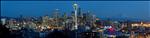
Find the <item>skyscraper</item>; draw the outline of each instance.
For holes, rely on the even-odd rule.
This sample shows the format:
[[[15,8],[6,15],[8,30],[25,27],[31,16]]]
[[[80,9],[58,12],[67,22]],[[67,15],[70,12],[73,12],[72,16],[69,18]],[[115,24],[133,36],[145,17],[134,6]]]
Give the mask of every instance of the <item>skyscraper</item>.
[[[73,6],[75,14],[75,19],[74,22],[75,20],[75,24],[74,28],[77,29],[78,29],[77,17],[78,8],[78,4],[74,3],[76,4],[73,4]]]
[[[82,17],[80,16],[82,16],[81,8],[78,8],[78,16]]]
[[[47,26],[45,25],[49,25],[48,24],[49,17],[47,15],[42,18],[43,21],[42,25]]]
[[[59,13],[59,9],[55,9],[53,13],[54,23],[54,25],[59,26],[59,22],[58,24],[60,16]]]
[[[2,25],[6,24],[6,19],[5,18],[1,18],[1,21]]]

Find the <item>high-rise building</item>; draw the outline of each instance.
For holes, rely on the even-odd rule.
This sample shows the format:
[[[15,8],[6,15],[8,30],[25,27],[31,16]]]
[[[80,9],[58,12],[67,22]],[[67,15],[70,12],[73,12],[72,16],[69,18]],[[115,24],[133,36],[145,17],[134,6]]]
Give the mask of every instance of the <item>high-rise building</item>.
[[[1,18],[2,25],[6,24],[6,19],[5,18]]]
[[[73,6],[75,14],[75,19],[74,17],[75,24],[74,29],[78,29],[78,25],[77,18],[78,6],[79,5],[75,3],[74,5],[73,3]]]
[[[81,8],[78,8],[78,16],[81,17],[82,15]]]
[[[42,25],[47,26],[48,24],[49,17],[47,15],[42,18],[43,20],[43,21]]]
[[[67,16],[67,14],[65,12],[63,15],[63,26],[66,26]]]
[[[59,11],[59,9],[55,9],[53,13],[54,23],[55,26],[59,26],[59,22],[58,24],[60,16]]]

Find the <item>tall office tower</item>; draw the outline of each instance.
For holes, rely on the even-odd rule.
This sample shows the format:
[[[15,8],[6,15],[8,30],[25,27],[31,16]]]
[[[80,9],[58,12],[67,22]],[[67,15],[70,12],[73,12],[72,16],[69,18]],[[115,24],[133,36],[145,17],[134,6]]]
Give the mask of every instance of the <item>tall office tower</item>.
[[[67,14],[65,12],[63,16],[64,20],[67,20]]]
[[[63,15],[63,26],[66,26],[67,16],[67,14],[65,12]]]
[[[5,18],[1,18],[1,21],[2,25],[6,24],[6,19]]]
[[[75,15],[74,11],[71,11],[71,17],[69,21],[69,26],[71,27],[68,27],[72,30],[74,30],[75,22]]]
[[[88,11],[87,14],[87,21],[92,22],[93,16],[91,11]]]
[[[57,19],[58,17],[59,19],[59,9],[55,9],[53,12],[53,18]]]
[[[95,25],[96,19],[96,15],[92,15],[92,26],[95,27],[96,27],[96,23]]]
[[[87,26],[91,28],[93,26],[93,22],[92,18],[93,20],[91,12],[89,10],[86,14],[86,24],[89,24]]]
[[[76,4],[73,4],[74,11],[75,13],[75,17],[74,22],[75,20],[75,24],[74,28],[77,29],[78,29],[77,17],[78,8],[78,4],[74,3]]]
[[[54,25],[59,26],[58,22],[60,17],[59,13],[59,9],[55,9],[53,13],[54,23]]]
[[[78,16],[81,17],[82,15],[81,8],[78,8]]]
[[[47,15],[42,18],[43,22],[42,25],[47,26],[48,24],[49,17]]]
[[[83,16],[81,10],[81,8],[78,8],[78,18],[77,16],[78,20],[77,19],[78,23],[78,26],[82,26],[83,24]]]
[[[88,14],[84,13],[83,14],[82,20],[85,25],[86,19],[87,18],[86,15]]]
[[[74,20],[75,19],[75,15],[74,11],[71,11],[71,19]]]

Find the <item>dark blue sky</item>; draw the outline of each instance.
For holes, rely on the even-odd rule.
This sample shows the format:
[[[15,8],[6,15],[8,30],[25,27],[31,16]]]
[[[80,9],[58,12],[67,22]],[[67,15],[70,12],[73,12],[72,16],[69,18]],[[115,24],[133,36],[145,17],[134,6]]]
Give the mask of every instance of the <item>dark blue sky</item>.
[[[121,17],[136,18],[149,19],[150,17],[150,1],[77,1],[77,2],[79,6],[82,10],[83,12],[90,11],[94,14],[99,17]],[[51,14],[53,10],[58,9],[60,9],[61,13],[66,12],[67,12],[69,15],[72,10],[73,10],[72,5],[75,2],[71,1],[1,1],[1,14],[2,16],[6,16],[15,17],[21,15],[19,14],[23,14],[25,16],[42,16],[46,14],[50,14],[49,15]]]

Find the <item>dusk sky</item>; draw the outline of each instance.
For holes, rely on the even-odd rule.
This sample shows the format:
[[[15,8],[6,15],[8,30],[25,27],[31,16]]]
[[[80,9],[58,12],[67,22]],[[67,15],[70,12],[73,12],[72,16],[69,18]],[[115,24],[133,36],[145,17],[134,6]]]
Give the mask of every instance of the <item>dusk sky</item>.
[[[136,18],[149,19],[150,17],[150,1],[77,1],[77,5],[78,4],[82,11],[83,12],[91,11],[94,14],[99,17],[121,17]],[[60,13],[62,13],[67,12],[68,14],[69,15],[73,9],[72,4],[73,6],[74,1],[1,1],[1,15],[3,16],[16,17],[20,15],[21,13],[24,16],[42,16],[46,14],[51,15],[52,11],[56,9],[60,9]]]

